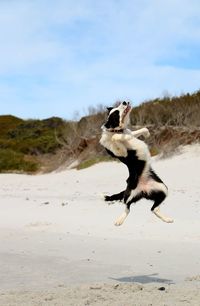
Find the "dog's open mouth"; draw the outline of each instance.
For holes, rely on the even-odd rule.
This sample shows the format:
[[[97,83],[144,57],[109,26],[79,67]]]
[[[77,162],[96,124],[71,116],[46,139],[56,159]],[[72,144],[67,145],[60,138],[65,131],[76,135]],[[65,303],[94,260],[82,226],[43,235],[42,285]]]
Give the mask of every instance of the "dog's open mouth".
[[[131,106],[129,105],[127,105],[127,106],[123,113],[122,118],[122,122],[123,122],[126,116],[130,111],[131,110]]]

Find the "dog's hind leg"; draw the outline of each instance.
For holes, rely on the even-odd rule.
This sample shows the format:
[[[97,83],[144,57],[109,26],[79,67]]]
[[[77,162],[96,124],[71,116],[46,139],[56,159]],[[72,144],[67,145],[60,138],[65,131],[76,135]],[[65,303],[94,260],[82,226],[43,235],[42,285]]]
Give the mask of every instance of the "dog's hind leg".
[[[164,200],[166,198],[166,194],[162,191],[155,191],[151,194],[151,198],[150,199],[154,200],[154,203],[151,209],[152,212],[159,218],[163,221],[167,223],[173,223],[173,219],[170,218],[163,215],[160,211],[160,205]]]
[[[124,199],[126,207],[124,212],[119,216],[115,222],[115,225],[118,226],[122,225],[125,220],[130,212],[130,207],[132,203],[135,203],[140,200],[143,196],[143,194],[141,193],[135,193],[135,195],[133,198],[133,192],[131,196],[131,192],[128,188],[124,193]]]
[[[126,206],[125,210],[117,219],[115,223],[116,226],[122,225],[125,220],[130,212],[130,207],[131,203],[136,202],[142,198],[143,196],[139,188],[137,188],[140,177],[145,166],[145,161],[141,160],[137,160],[137,161],[133,171],[132,168],[129,168],[129,177],[127,180],[127,187],[123,195],[123,199]]]
[[[124,192],[126,191],[122,191],[122,192],[116,194],[110,195],[112,196],[105,195],[104,198],[105,201],[122,201],[124,197]]]
[[[173,223],[174,221],[172,218],[164,216],[162,213],[161,215],[160,208],[158,205],[156,208],[152,210],[155,215],[163,221],[167,223]]]
[[[125,211],[119,216],[115,222],[115,225],[118,226],[122,225],[125,220],[130,212],[130,204],[125,204],[126,206]]]

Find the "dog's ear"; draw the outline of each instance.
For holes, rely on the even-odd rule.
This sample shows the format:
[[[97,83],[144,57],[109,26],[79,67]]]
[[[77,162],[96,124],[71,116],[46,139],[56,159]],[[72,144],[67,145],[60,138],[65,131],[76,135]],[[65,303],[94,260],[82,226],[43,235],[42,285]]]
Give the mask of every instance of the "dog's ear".
[[[110,111],[114,108],[112,107],[107,107],[108,113],[110,113]]]
[[[108,115],[108,119],[104,126],[107,128],[114,128],[119,127],[120,121],[120,119],[119,110],[116,110],[114,111],[110,114]]]

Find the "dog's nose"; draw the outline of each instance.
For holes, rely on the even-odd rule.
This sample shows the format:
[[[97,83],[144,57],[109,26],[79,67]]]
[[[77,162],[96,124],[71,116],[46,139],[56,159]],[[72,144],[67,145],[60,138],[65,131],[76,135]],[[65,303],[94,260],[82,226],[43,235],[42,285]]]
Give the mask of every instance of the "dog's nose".
[[[127,106],[131,103],[124,101],[122,104],[122,105]]]

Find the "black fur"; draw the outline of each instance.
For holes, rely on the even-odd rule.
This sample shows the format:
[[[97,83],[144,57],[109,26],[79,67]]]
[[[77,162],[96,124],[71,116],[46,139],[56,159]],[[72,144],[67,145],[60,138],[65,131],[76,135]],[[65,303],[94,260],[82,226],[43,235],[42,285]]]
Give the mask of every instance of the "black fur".
[[[124,199],[124,195],[125,191],[123,191],[117,194],[111,195],[113,196],[107,196],[106,194],[105,198],[105,201],[122,201]]]
[[[113,129],[119,126],[120,116],[119,117],[119,112],[120,111],[116,110],[114,112],[110,114],[106,123],[105,122],[105,127],[109,129],[109,128],[113,128]]]
[[[134,189],[137,187],[138,181],[144,169],[145,165],[145,161],[143,160],[139,160],[136,154],[136,151],[132,150],[128,150],[127,153],[127,157],[119,157],[115,156],[112,152],[107,149],[106,149],[107,151],[112,157],[117,158],[128,167],[129,175],[128,179],[127,180],[127,189],[130,190]],[[126,196],[128,192],[127,190],[126,194]]]
[[[151,200],[155,201],[154,202],[153,207],[152,205],[151,211],[152,211],[162,203],[166,197],[166,194],[164,192],[160,191],[154,191],[152,192],[151,193],[151,194],[146,196],[145,198]]]
[[[145,165],[145,161],[143,160],[139,160],[136,154],[136,151],[132,150],[128,150],[127,153],[127,157],[119,157],[114,155],[110,150],[106,149],[109,155],[113,157],[118,159],[127,166],[129,172],[129,176],[127,180],[127,186],[125,190],[117,194],[114,194],[110,196],[105,196],[105,201],[121,201],[123,200],[129,210],[131,204],[136,202],[143,198],[154,201],[154,204],[151,209],[152,211],[163,202],[166,196],[166,194],[162,191],[154,191],[149,194],[142,192],[138,194],[134,197],[128,203],[127,201],[130,195],[132,190],[133,190],[137,187],[139,179],[144,169]],[[163,182],[159,177],[153,170],[151,167],[150,170],[149,176],[154,180],[160,183],[161,183],[165,184]]]
[[[154,179],[156,181],[160,183],[164,183],[163,182],[154,171],[151,167],[150,172],[150,177]]]

